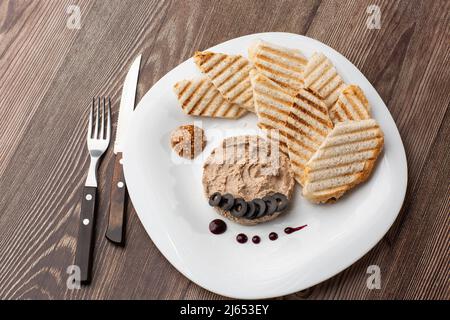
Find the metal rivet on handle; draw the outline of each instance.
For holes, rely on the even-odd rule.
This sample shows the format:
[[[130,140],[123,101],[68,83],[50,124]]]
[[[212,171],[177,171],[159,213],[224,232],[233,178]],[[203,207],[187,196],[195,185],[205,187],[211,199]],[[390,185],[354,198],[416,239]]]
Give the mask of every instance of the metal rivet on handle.
[[[90,201],[91,199],[92,201],[92,195],[91,194],[87,194],[86,196],[86,200]]]
[[[84,219],[83,222],[84,225],[88,225],[89,223],[89,219]]]
[[[119,181],[117,185],[119,188],[123,188],[124,187],[124,183],[120,181],[120,183]]]

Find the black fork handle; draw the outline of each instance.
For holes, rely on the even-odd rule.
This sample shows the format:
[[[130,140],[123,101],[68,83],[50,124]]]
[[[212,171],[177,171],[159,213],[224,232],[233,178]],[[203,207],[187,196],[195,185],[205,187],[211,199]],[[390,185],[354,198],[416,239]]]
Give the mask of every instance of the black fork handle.
[[[82,200],[79,224],[78,238],[75,263],[80,269],[80,282],[83,284],[89,284],[91,281],[93,256],[96,216],[96,200],[97,188],[85,186],[83,190],[83,196]]]

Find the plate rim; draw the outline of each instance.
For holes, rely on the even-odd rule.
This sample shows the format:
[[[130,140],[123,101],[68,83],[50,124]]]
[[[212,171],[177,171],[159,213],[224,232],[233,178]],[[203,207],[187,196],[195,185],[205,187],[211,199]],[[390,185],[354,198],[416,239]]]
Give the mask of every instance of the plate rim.
[[[230,39],[205,50],[215,50],[216,46],[221,46],[233,41],[249,37],[260,37],[281,35],[304,38],[320,45],[325,47],[336,55],[341,57],[353,66],[360,77],[367,81],[374,90],[377,96],[383,103],[387,111],[388,116],[394,125],[394,133],[401,145],[400,156],[404,165],[402,172],[398,175],[405,178],[400,182],[403,187],[402,194],[397,197],[402,200],[396,202],[397,206],[393,209],[396,213],[391,220],[384,224],[383,230],[375,236],[366,249],[359,254],[357,258],[347,263],[322,276],[320,281],[306,281],[305,285],[299,288],[278,289],[270,294],[266,294],[262,293],[253,295],[246,295],[232,294],[221,292],[205,284],[193,279],[191,274],[181,266],[161,248],[160,240],[153,237],[149,227],[143,223],[137,207],[135,207],[136,213],[147,234],[161,253],[177,271],[194,283],[207,290],[219,295],[239,299],[263,299],[283,296],[297,292],[318,284],[331,278],[340,273],[358,261],[376,246],[376,245],[386,234],[392,226],[397,218],[403,205],[406,194],[408,181],[408,167],[405,149],[400,133],[390,111],[374,86],[356,66],[342,54],[326,44],[318,40],[302,35],[285,32],[265,32],[249,34]],[[137,105],[129,123],[132,123],[138,118],[139,110],[144,109],[139,105],[148,99],[145,98],[152,94],[153,90],[158,84],[162,82],[174,71],[182,65],[193,59],[189,58],[168,71],[166,74],[153,84],[151,88],[146,92]],[[126,143],[123,154],[123,166],[125,179],[129,187],[130,173],[130,165],[127,160],[129,152],[130,143]],[[134,204],[132,192],[129,192],[130,199]]]

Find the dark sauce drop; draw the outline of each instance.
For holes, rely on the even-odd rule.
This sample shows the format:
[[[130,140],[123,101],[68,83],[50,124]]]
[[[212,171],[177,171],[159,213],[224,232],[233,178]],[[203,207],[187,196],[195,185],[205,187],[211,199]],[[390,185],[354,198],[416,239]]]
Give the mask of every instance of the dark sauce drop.
[[[259,236],[256,235],[252,237],[252,242],[255,244],[259,244],[261,240]]]
[[[227,228],[227,226],[225,222],[223,220],[219,219],[214,219],[216,220],[211,221],[209,225],[209,229],[211,233],[216,234],[221,234],[225,232]]]
[[[302,225],[304,226],[294,227],[296,228],[290,227],[288,227],[284,229],[284,231],[286,234],[290,234],[294,232],[298,231],[306,227],[308,225]]]
[[[278,234],[274,232],[271,232],[269,235],[269,239],[273,241],[278,239]]]
[[[242,233],[238,234],[236,238],[237,242],[242,243],[240,244],[246,243],[248,239],[246,235]]]

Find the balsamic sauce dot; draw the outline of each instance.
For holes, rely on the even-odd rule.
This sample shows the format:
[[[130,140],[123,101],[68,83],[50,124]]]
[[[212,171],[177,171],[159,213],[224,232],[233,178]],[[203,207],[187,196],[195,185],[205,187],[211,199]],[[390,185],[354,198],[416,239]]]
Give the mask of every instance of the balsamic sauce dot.
[[[274,232],[271,232],[269,235],[269,239],[272,241],[274,241],[278,239],[278,234]]]
[[[240,244],[246,243],[248,239],[246,235],[242,233],[238,234],[236,238],[237,242],[242,243]]]
[[[227,228],[227,226],[225,222],[223,220],[219,219],[214,219],[216,220],[211,221],[209,225],[209,229],[211,233],[216,234],[221,234],[225,232]]]
[[[261,240],[259,236],[256,235],[252,237],[252,242],[255,244],[259,244]]]

